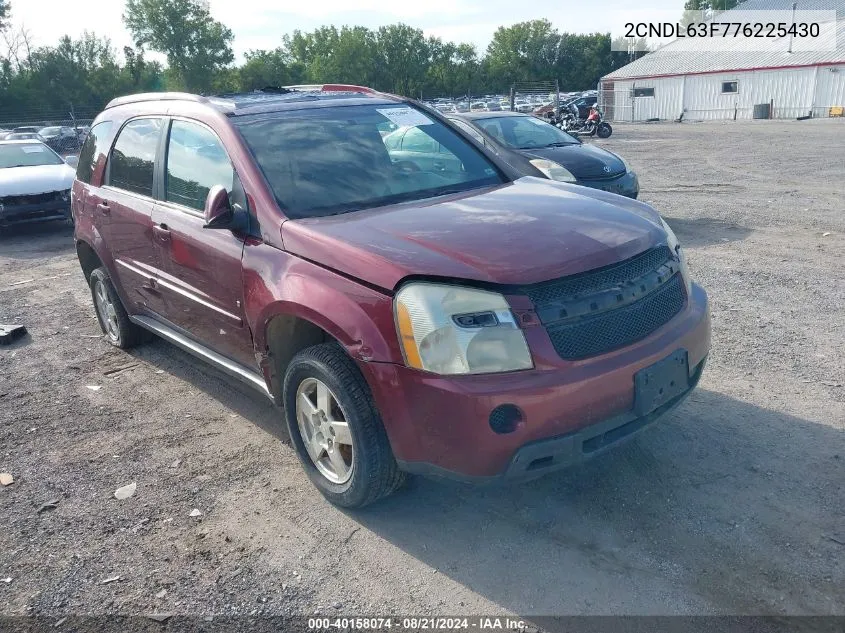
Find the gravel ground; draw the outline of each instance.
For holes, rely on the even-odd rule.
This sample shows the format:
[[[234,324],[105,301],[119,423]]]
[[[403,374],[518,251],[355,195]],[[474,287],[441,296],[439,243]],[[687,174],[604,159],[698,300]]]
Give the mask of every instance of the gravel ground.
[[[682,407],[629,443],[582,466],[524,485],[483,489],[416,478],[405,491],[363,512],[334,509],[312,488],[297,462],[273,405],[159,340],[126,354],[103,342],[67,227],[41,226],[4,231],[0,238],[0,322],[23,322],[31,335],[10,347],[0,347],[0,472],[12,473],[15,483],[0,488],[0,615],[43,615],[52,623],[70,615],[169,613],[208,617],[273,614],[572,614],[845,614],[845,330],[845,202],[845,121],[617,125],[612,138],[596,142],[625,156],[640,175],[643,199],[656,205],[687,247],[694,276],[710,291],[714,347],[700,387]],[[115,500],[115,489],[135,482],[138,491],[128,500]]]

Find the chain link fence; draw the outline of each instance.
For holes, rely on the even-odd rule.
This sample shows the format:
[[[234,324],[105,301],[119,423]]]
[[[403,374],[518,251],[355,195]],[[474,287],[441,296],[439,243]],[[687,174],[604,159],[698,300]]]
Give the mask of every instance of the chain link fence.
[[[0,140],[25,139],[40,140],[62,156],[74,155],[78,153],[90,129],[90,124],[99,112],[91,110],[76,111],[71,107],[65,112],[53,110],[41,110],[35,109],[24,114],[5,112],[0,103]]]
[[[534,113],[540,116],[559,109],[560,101],[560,93],[558,81],[519,82],[512,84],[510,92],[510,110],[525,113]]]

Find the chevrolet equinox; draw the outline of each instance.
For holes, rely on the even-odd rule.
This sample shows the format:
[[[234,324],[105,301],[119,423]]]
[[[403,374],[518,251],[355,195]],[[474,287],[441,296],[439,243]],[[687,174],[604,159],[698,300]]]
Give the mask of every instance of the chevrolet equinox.
[[[476,482],[532,478],[587,458],[634,434],[683,400],[700,378],[711,341],[707,294],[691,281],[684,254],[672,230],[650,206],[615,194],[520,174],[440,114],[416,102],[358,86],[324,85],[215,97],[170,93],[132,95],[113,100],[96,119],[82,149],[71,197],[77,252],[105,338],[115,346],[129,349],[151,331],[265,393],[282,408],[292,445],[314,485],[334,504],[350,507],[364,506],[398,489],[407,473],[439,475]],[[384,138],[399,127],[415,127],[426,152],[391,151]]]

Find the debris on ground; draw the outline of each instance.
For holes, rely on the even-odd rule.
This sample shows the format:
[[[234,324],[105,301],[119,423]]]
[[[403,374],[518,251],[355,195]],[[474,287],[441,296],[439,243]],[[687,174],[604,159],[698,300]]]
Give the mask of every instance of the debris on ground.
[[[163,623],[170,619],[174,615],[170,613],[162,613],[160,614],[154,614],[147,616],[150,619],[155,621],[159,623]]]
[[[111,376],[131,369],[139,366],[139,363],[131,363],[126,365],[110,369],[103,372],[103,376]]]
[[[102,387],[98,385],[86,385],[86,388],[93,391],[99,391]]]
[[[202,512],[199,509],[195,508],[189,513],[190,518],[191,517],[192,517],[196,518],[202,516]]]
[[[4,325],[0,324],[0,344],[5,345],[11,344],[14,341],[24,336],[27,332],[26,328],[21,325]]]
[[[3,486],[7,486],[13,484],[15,480],[13,476],[10,473],[4,472],[0,474],[0,482]]]
[[[60,499],[52,499],[42,504],[37,510],[37,514],[40,514],[45,511],[50,510],[56,509],[59,503]]]
[[[115,498],[119,500],[123,500],[127,499],[131,497],[135,494],[137,487],[136,483],[134,481],[133,483],[123,486],[117,489],[114,493]]]
[[[120,575],[117,575],[106,578],[99,583],[102,585],[111,584],[111,583],[119,581],[122,577]]]

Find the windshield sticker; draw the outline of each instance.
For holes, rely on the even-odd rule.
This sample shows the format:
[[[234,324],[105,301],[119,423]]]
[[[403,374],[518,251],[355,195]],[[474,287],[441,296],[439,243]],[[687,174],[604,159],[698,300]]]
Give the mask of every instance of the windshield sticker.
[[[39,145],[23,145],[22,150],[26,153],[40,153],[44,151],[44,147]]]
[[[431,125],[433,121],[420,112],[410,107],[394,107],[396,108],[377,109],[377,111],[398,126],[412,126]]]

